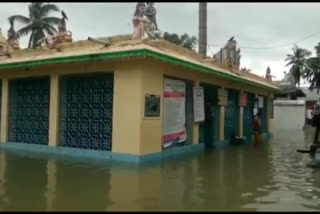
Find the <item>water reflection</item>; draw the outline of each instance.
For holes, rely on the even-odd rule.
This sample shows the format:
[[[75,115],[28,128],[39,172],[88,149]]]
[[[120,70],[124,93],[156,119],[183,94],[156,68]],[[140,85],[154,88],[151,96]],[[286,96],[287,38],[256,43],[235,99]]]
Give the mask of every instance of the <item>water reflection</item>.
[[[275,133],[275,138],[257,148],[250,145],[234,146],[224,150],[209,150],[202,154],[166,160],[160,163],[141,167],[125,166],[117,164],[102,164],[84,163],[68,160],[41,159],[31,158],[5,153],[0,153],[0,211],[132,211],[292,211],[314,211],[320,209],[320,170],[307,168],[306,164],[311,160],[308,155],[297,153],[297,149],[308,145],[309,141],[305,131],[287,131],[283,130]]]

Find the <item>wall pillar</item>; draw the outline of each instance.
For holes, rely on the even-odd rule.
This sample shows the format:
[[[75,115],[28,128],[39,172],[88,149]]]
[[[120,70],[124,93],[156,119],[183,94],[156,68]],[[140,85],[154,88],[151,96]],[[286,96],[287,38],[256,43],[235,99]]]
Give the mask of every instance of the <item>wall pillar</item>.
[[[220,124],[219,132],[220,132],[219,136],[219,140],[222,141],[224,140],[224,133],[225,117],[225,108],[224,106],[220,106],[220,117],[219,126]]]
[[[1,113],[1,141],[2,143],[6,143],[8,140],[8,113],[9,95],[9,82],[8,78],[4,78],[3,80],[2,78],[2,88]]]
[[[142,66],[127,62],[117,66],[114,73],[113,110],[113,117],[112,152],[125,154],[140,155],[141,151],[141,137],[144,133],[148,134],[143,127],[142,120],[143,122],[143,105],[144,101],[142,93]],[[159,138],[157,147],[160,153],[161,146],[161,142]],[[161,123],[158,121],[159,127],[161,127]],[[148,141],[149,144],[154,141]],[[155,120],[147,120],[149,122]]]
[[[48,145],[53,147],[57,146],[58,142],[58,129],[59,121],[58,117],[59,109],[59,77],[57,74],[53,74],[50,78],[50,98],[49,117],[49,141]]]
[[[239,136],[242,137],[243,137],[243,115],[244,111],[243,107],[240,107],[239,120]]]
[[[273,111],[273,115],[272,115],[273,117],[271,118],[271,108],[274,108],[273,105],[274,94],[273,93],[269,94],[268,99],[268,103],[269,101],[267,110],[268,112],[268,133],[271,134],[273,133],[273,125],[274,117],[273,119],[274,115],[274,109]]]

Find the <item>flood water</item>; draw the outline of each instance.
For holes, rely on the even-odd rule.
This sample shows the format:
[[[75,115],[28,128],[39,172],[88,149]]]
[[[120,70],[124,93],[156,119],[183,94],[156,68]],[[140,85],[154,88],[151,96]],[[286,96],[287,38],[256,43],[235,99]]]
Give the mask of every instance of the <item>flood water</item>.
[[[141,211],[285,211],[320,211],[320,169],[313,169],[305,166],[311,160],[309,155],[297,153],[297,149],[305,148],[311,141],[311,137],[305,136],[303,130],[277,130],[273,139],[257,148],[253,148],[251,145],[233,146],[223,150],[211,150],[204,153],[175,159],[169,159],[160,163],[139,167],[115,164],[109,165],[94,163],[83,163],[72,161],[27,157],[1,152],[0,157],[0,211]],[[312,131],[306,130],[307,135],[312,135]]]

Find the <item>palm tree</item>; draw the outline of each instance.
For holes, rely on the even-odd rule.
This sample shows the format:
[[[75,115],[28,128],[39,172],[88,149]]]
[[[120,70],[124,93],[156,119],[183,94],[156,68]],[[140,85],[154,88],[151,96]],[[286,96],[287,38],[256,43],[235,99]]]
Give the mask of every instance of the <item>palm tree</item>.
[[[317,89],[317,93],[319,93],[320,89],[320,44],[319,42],[317,46],[315,46],[316,54],[317,56],[309,58],[306,62],[305,67],[304,75],[305,77],[310,83],[309,89],[312,90]]]
[[[62,19],[55,17],[48,17],[49,13],[54,11],[58,12],[60,10],[56,5],[47,3],[36,2],[29,5],[29,18],[22,15],[16,15],[9,17],[9,21],[17,21],[21,23],[26,25],[16,32],[19,37],[27,35],[31,33],[28,44],[28,48],[35,48],[39,46],[38,41],[42,39],[48,35],[53,35],[58,32],[55,27],[60,21]]]
[[[298,88],[300,85],[300,79],[302,75],[303,77],[303,71],[304,71],[307,59],[312,53],[306,49],[300,48],[296,45],[295,45],[292,50],[293,50],[293,54],[287,54],[287,58],[284,60],[289,62],[285,65],[287,66],[291,65],[290,71],[288,72],[292,73],[293,76],[295,80],[295,83],[298,84]]]

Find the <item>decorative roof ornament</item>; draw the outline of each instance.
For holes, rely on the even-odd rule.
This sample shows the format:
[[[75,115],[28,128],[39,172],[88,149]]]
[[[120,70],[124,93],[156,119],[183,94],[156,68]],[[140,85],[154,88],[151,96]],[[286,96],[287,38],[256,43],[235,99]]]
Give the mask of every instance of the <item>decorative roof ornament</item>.
[[[227,43],[218,53],[214,54],[214,56],[213,57],[218,64],[222,64],[225,65],[233,70],[239,70],[240,68],[240,62],[241,56],[240,54],[241,50],[236,48],[237,44],[236,40],[234,40],[234,37],[231,37],[228,41]]]
[[[145,3],[139,2],[138,2],[136,6],[136,8],[133,17],[132,21],[133,23],[133,27],[134,31],[133,32],[132,39],[144,39],[145,35],[145,26],[146,18],[144,17],[145,7],[146,7]]]
[[[138,2],[132,19],[134,31],[133,32],[132,39],[138,39],[142,40],[147,38],[151,40],[155,40],[159,38],[160,38],[160,34],[157,23],[156,18],[156,14],[157,12],[153,2],[147,2],[147,6],[146,8],[146,4],[142,2]]]
[[[154,6],[154,2],[147,2],[147,6],[145,10],[144,14],[147,20],[145,24],[145,30],[148,36],[148,39],[155,40],[159,38],[160,37],[160,33],[158,27],[156,19],[156,14],[157,12],[155,7]]]
[[[1,27],[0,30],[0,56],[5,56],[9,55],[8,49],[9,47],[8,48],[8,43],[4,36],[2,34]]]
[[[268,65],[266,72],[266,76],[264,77],[268,80],[266,81],[272,82],[272,77],[275,77],[271,75],[271,70],[269,66]]]
[[[14,29],[14,24],[13,20],[10,19],[9,21],[10,23],[10,27],[7,33],[8,38],[8,42],[9,46],[16,50],[20,49],[19,39],[19,35],[17,33]]]
[[[58,26],[58,34],[57,34],[54,36],[48,36],[38,42],[40,43],[44,43],[44,45],[51,49],[55,47],[57,44],[67,42],[72,42],[72,32],[67,30],[66,24],[66,20],[68,20],[68,18],[63,10],[62,9],[61,15],[62,13],[62,18]]]

